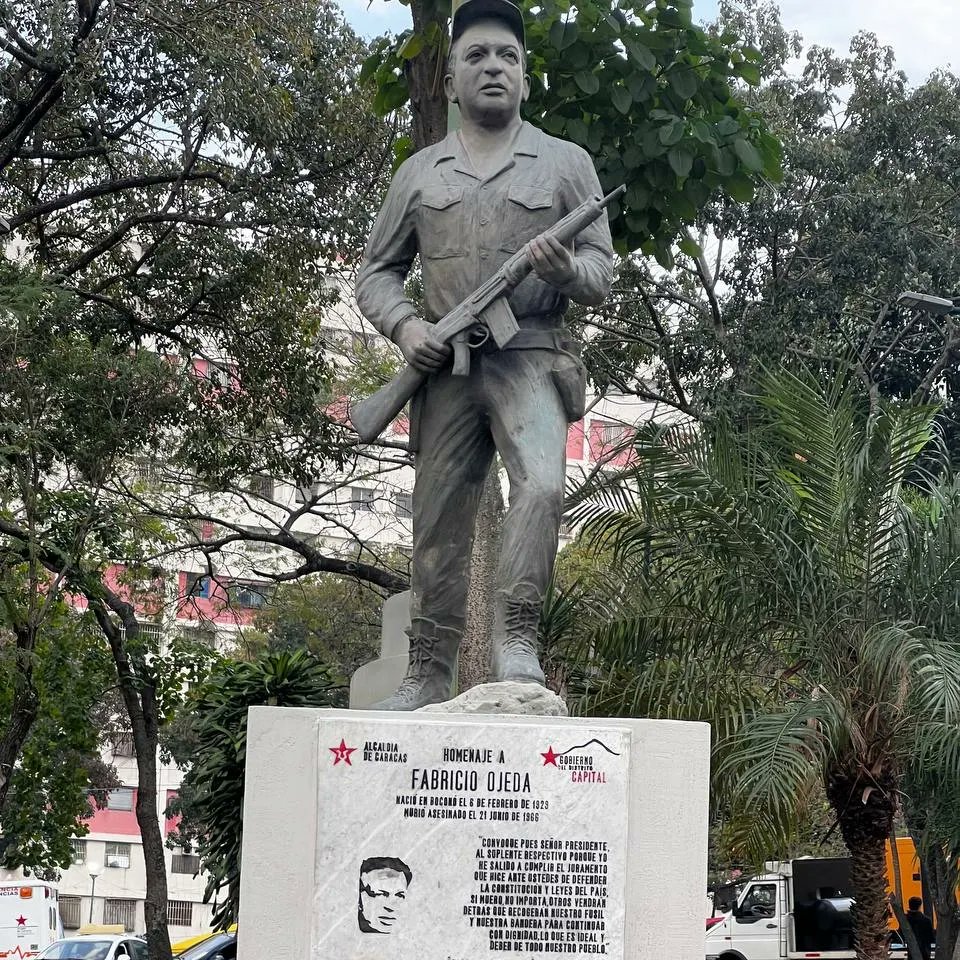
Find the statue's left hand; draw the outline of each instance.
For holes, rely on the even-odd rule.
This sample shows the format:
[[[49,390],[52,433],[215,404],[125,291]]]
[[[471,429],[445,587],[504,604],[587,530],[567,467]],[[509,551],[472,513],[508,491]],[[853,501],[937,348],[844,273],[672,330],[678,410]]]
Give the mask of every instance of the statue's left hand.
[[[576,276],[576,268],[572,251],[563,245],[556,237],[546,233],[540,235],[527,244],[527,253],[530,262],[537,275],[546,282],[559,287],[571,282]]]

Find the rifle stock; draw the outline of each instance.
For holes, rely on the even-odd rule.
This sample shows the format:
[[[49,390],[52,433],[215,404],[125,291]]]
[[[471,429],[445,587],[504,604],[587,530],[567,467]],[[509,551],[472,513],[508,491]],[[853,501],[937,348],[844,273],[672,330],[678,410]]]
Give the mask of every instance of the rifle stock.
[[[361,440],[370,443],[378,437],[402,410],[426,379],[426,375],[409,365],[404,370],[368,398],[351,404],[349,412],[350,419]]]

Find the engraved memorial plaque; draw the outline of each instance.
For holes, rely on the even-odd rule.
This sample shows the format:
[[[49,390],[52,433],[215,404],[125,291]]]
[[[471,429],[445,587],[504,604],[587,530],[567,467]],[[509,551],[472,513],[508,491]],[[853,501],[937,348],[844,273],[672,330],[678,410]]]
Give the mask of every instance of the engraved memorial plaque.
[[[312,960],[474,960],[511,955],[623,958],[630,734],[624,727],[518,724],[420,723],[415,717],[379,720],[336,718],[320,724],[317,839],[312,942]]]

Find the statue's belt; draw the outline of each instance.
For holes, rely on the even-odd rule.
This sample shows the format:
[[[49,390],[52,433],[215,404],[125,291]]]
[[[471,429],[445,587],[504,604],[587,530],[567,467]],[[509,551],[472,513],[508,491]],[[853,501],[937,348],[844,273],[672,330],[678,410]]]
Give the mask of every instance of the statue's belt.
[[[549,329],[525,328],[521,326],[519,330],[502,348],[498,348],[492,337],[474,350],[480,353],[491,353],[500,350],[519,350],[544,349],[570,351],[571,341],[569,331],[560,327]]]

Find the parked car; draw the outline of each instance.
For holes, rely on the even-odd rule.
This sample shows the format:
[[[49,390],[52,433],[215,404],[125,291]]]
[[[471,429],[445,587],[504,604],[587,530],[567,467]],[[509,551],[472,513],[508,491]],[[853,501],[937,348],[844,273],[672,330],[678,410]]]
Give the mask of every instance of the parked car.
[[[71,938],[58,940],[51,944],[38,955],[36,960],[148,960],[147,943],[142,939],[126,935],[87,934]]]
[[[191,947],[184,952],[177,955],[177,960],[236,960],[237,952],[237,933],[217,933],[202,942]]]
[[[209,931],[172,943],[172,950],[173,956],[178,958],[190,948],[207,941],[218,934],[214,931]],[[238,924],[234,923],[229,926],[224,932],[229,933],[236,933]]]

